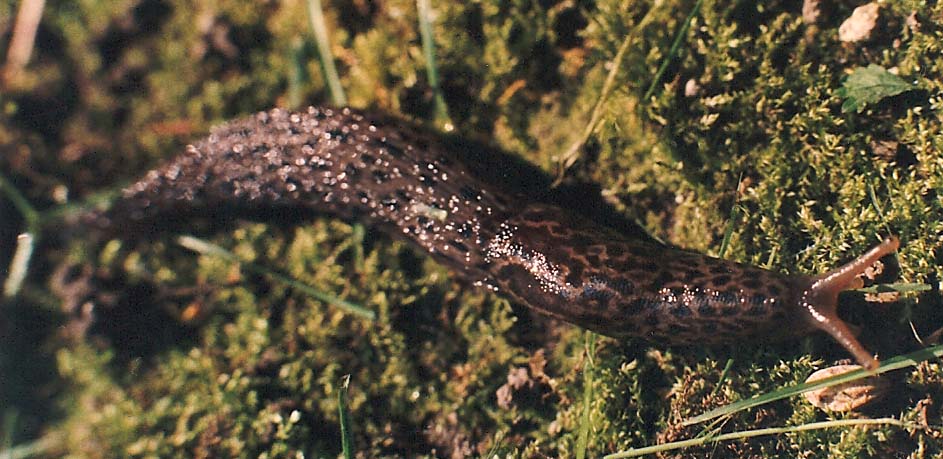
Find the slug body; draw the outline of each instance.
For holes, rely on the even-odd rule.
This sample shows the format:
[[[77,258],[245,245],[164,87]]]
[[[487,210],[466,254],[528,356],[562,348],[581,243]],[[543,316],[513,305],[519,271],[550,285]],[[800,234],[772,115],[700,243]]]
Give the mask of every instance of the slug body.
[[[892,237],[851,263],[823,276],[791,276],[672,248],[621,233],[551,204],[540,203],[481,178],[460,154],[437,137],[401,121],[380,116],[372,117],[347,109],[312,108],[300,113],[273,110],[217,128],[204,140],[188,147],[186,152],[131,186],[107,212],[90,217],[87,222],[112,231],[146,232],[159,226],[187,220],[191,216],[244,216],[292,220],[325,213],[349,220],[360,220],[410,240],[459,275],[504,294],[543,313],[613,337],[640,337],[666,344],[723,343],[754,339],[787,338],[820,328],[833,336],[865,366],[873,367],[877,362],[857,341],[834,311],[839,291],[856,286],[856,275],[899,245]],[[478,167],[502,168],[500,163]]]

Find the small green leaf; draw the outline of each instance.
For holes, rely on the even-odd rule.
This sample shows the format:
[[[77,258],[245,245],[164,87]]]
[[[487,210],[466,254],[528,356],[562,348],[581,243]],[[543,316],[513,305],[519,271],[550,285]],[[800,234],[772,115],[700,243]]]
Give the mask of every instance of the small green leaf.
[[[894,96],[913,89],[913,85],[882,67],[871,63],[867,68],[858,68],[846,79],[838,93],[845,100],[842,106],[842,112],[847,113],[854,111],[860,113],[867,104],[874,104],[885,98]]]

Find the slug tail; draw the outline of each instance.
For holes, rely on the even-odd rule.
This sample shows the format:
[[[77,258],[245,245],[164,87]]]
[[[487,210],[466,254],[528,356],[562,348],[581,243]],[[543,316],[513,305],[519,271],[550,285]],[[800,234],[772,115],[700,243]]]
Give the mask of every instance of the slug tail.
[[[900,244],[899,239],[892,235],[864,254],[852,261],[823,275],[813,278],[812,285],[802,294],[801,305],[808,314],[807,318],[813,325],[829,334],[852,354],[862,366],[870,370],[876,369],[880,362],[862,346],[848,326],[837,314],[837,303],[839,292],[860,287],[864,284],[859,275],[881,258],[896,251]]]

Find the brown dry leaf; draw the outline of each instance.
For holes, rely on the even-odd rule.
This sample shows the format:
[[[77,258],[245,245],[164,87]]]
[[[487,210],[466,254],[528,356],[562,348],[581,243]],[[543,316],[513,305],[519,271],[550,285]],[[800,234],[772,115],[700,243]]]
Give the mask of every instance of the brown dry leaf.
[[[808,401],[815,406],[826,411],[841,412],[852,411],[881,398],[887,393],[888,385],[886,381],[877,376],[872,376],[867,378],[833,386],[817,389],[803,394]],[[860,365],[837,365],[814,372],[805,382],[810,383],[841,374],[861,369]]]

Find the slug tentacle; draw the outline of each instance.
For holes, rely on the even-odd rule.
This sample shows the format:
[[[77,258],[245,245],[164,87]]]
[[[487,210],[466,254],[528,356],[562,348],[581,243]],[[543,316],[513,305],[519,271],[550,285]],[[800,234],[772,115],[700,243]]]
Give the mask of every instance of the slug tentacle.
[[[828,333],[851,353],[865,368],[872,369],[878,367],[879,361],[861,345],[848,327],[837,315],[837,300],[840,292],[861,287],[864,283],[859,276],[881,258],[899,249],[899,239],[895,236],[891,236],[864,254],[848,263],[825,274],[813,278],[813,282],[801,297],[801,306],[807,313],[807,320],[815,327]]]
[[[817,328],[827,331],[867,366],[877,365],[834,312],[838,293],[855,285],[855,276],[900,244],[893,237],[851,263],[820,277],[792,276],[661,245],[628,227],[586,218],[598,207],[589,202],[567,205],[544,201],[540,188],[510,189],[527,175],[507,160],[488,159],[487,150],[462,139],[447,139],[401,120],[344,109],[310,107],[306,112],[294,113],[277,109],[228,123],[135,184],[107,212],[89,214],[84,221],[108,234],[125,238],[146,236],[157,230],[188,224],[193,216],[214,220],[238,217],[298,222],[320,213],[365,222],[411,242],[473,284],[488,286],[535,310],[609,336],[643,338],[663,344],[707,344],[794,337]]]

